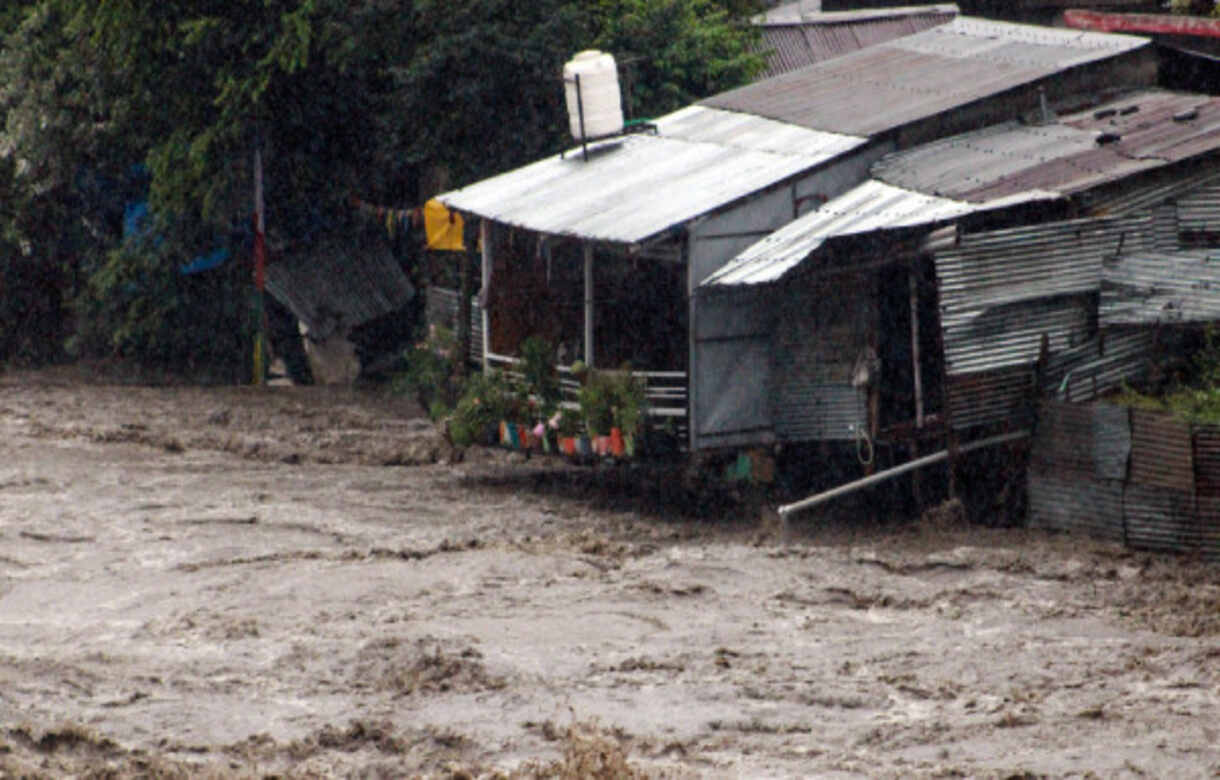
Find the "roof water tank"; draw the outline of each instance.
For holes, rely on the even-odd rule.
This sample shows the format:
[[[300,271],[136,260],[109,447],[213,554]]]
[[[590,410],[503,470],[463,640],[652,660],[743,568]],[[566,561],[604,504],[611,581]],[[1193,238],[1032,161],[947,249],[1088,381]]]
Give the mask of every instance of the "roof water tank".
[[[623,125],[621,98],[615,61],[612,55],[596,50],[586,50],[575,55],[564,67],[565,96],[572,136],[578,141],[596,138],[621,132]],[[579,104],[577,97],[576,75],[579,75]],[[583,111],[583,139],[581,129],[581,115]]]

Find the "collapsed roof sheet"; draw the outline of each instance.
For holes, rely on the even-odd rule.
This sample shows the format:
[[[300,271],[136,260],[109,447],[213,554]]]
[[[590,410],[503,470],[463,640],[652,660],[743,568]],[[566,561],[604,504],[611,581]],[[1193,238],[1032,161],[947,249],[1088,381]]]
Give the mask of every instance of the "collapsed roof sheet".
[[[979,203],[1033,189],[1069,194],[1215,150],[1220,149],[1220,98],[1147,89],[1088,111],[1064,117],[1057,124],[1025,125],[1012,122],[979,131],[960,135],[887,156],[873,167],[873,176],[890,184],[934,195]]]
[[[447,207],[535,231],[617,243],[638,243],[695,217],[731,203],[805,171],[867,142],[864,138],[817,131],[747,115],[693,105],[657,120],[658,135],[638,134],[592,144],[586,161],[579,150],[545,159],[438,197]]]
[[[977,211],[1005,207],[1019,202],[1055,197],[1044,193],[1025,193],[1020,198],[979,205],[937,197],[898,188],[879,181],[868,181],[788,224],[751,246],[705,280],[700,286],[761,284],[776,281],[798,265],[830,238],[908,227],[931,226]]]
[[[1149,45],[1145,39],[999,22],[960,16],[945,24],[707,98],[703,105],[748,113],[811,128],[853,135],[870,136],[948,111],[1029,83]]]

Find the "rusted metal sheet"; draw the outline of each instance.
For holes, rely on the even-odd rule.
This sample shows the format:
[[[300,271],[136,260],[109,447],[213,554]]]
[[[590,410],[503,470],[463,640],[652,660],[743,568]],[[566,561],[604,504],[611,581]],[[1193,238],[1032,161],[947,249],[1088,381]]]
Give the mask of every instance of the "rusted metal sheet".
[[[1213,495],[1200,496],[1196,497],[1196,510],[1195,523],[1188,538],[1194,541],[1196,550],[1209,559],[1220,559],[1220,497]]]
[[[1047,402],[1039,405],[1036,424],[1031,445],[1031,461],[1051,471],[1059,468],[1077,471],[1089,476],[1094,476],[1092,437],[1093,437],[1092,407],[1085,405]]]
[[[841,12],[808,12],[795,3],[773,9],[752,20],[761,34],[754,51],[765,55],[767,63],[761,77],[767,78],[924,30],[950,21],[959,12],[955,5],[928,5]]]
[[[703,101],[706,105],[763,116],[801,126],[856,135],[873,135],[942,114],[1085,65],[1117,57],[1149,45],[1141,39],[997,22],[975,18],[958,17],[948,23],[733,90]]]
[[[1132,484],[1163,489],[1193,495],[1194,481],[1193,451],[1190,427],[1188,423],[1159,412],[1137,409],[1131,409],[1132,446],[1129,479]]]
[[[1209,536],[1206,530],[1206,524],[1201,524],[1196,516],[1195,498],[1192,493],[1132,482],[1126,485],[1123,500],[1126,541],[1132,547],[1162,551],[1188,551],[1200,549]]]
[[[1112,33],[1154,34],[1216,38],[1220,37],[1220,20],[1190,15],[1149,14],[1137,13],[1112,13],[1079,9],[1068,9],[1063,14],[1063,21],[1066,26],[1078,29]]]
[[[970,202],[984,202],[1036,189],[1070,195],[1220,149],[1220,99],[1203,95],[1174,93],[1161,90],[1143,90],[1086,111],[1061,117],[1056,123],[1010,122],[975,132],[954,136],[889,156],[874,166],[874,176],[896,186]]]
[[[1162,203],[1182,197],[1220,179],[1220,167],[1210,164],[1198,164],[1184,168],[1180,165],[1149,170],[1125,180],[1104,185],[1081,194],[1080,198],[1090,214],[1098,216],[1119,216],[1137,213]]]
[[[1029,366],[1017,366],[984,373],[950,376],[946,380],[951,424],[954,429],[961,430],[980,425],[1009,421],[1019,426],[1024,423],[1034,397],[1033,372]]]
[[[1220,427],[1209,425],[1196,425],[1194,431],[1194,460],[1196,493],[1202,496],[1220,497]]]
[[[1064,469],[1083,473],[1091,479],[1121,481],[1127,478],[1128,466],[1132,445],[1129,412],[1127,408],[1111,404],[1092,405],[1045,402],[1039,405],[1031,456],[1033,462],[1050,471]]]
[[[1039,464],[1031,467],[1028,485],[1029,521],[1030,527],[1084,534],[1112,541],[1123,541],[1123,482],[1115,480],[1099,480],[1087,472]]]

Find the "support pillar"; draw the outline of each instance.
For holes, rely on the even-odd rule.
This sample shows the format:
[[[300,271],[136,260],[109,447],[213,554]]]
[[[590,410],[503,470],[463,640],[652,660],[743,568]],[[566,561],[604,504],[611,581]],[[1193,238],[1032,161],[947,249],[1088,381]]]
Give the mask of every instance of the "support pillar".
[[[590,369],[594,367],[594,289],[593,264],[593,245],[587,241],[584,245],[584,362]]]
[[[485,372],[489,369],[490,340],[490,320],[487,306],[489,302],[489,289],[493,259],[492,240],[490,221],[485,218],[480,221],[481,271],[480,311],[482,328],[482,365]]]

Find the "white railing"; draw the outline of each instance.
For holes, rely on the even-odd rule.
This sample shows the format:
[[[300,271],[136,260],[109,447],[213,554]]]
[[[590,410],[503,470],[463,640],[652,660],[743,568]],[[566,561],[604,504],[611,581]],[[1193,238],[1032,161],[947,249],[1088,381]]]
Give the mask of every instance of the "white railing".
[[[670,419],[677,430],[685,430],[687,414],[687,375],[685,371],[632,371],[632,376],[644,381],[647,404],[646,414],[661,421]],[[578,408],[579,383],[572,373],[571,366],[556,365],[556,370],[558,374],[562,396],[561,406],[570,409]],[[521,359],[489,352],[487,357],[489,366],[518,378],[523,376],[519,368]]]

